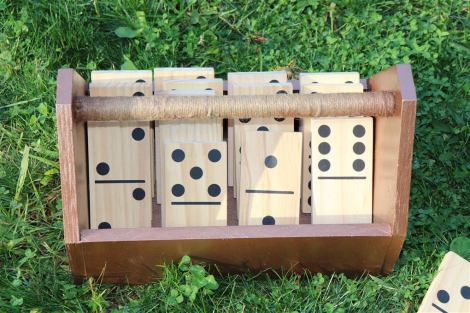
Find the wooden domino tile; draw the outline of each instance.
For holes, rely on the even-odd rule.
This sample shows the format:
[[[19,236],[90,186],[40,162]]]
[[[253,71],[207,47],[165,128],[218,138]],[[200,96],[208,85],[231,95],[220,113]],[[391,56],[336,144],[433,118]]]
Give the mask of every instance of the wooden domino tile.
[[[210,90],[214,91],[215,95],[223,95],[223,80],[219,78],[214,79],[191,79],[169,80],[164,80],[162,83],[163,90],[175,90],[173,91],[182,90]]]
[[[214,79],[214,68],[190,67],[181,67],[177,68],[167,67],[163,67],[161,68],[154,68],[154,88],[155,92],[159,92],[164,90],[164,81],[167,80],[198,79]]]
[[[330,84],[339,84],[360,83],[360,76],[358,72],[318,72],[316,73],[299,73],[299,81],[301,86],[307,84],[315,83]]]
[[[227,79],[228,83],[228,93],[231,94],[231,84],[235,83],[236,84],[249,84],[256,83],[260,84],[279,83],[287,83],[287,71],[267,71],[265,72],[234,72],[228,73]]]
[[[241,141],[240,137],[243,132],[255,130],[264,131],[294,131],[294,118],[286,118],[279,117],[275,118],[242,118],[233,120],[234,126],[233,132],[234,134],[233,140],[234,152],[234,190],[235,195],[238,195],[239,189],[240,166],[241,156],[240,158],[241,145]],[[284,94],[292,94],[293,90],[293,87],[291,83],[256,83],[249,84],[231,83],[231,95],[253,95],[278,94],[281,96]]]
[[[278,89],[273,92],[270,91],[268,85],[275,83],[287,83],[287,71],[267,71],[265,72],[238,72],[228,73],[227,79],[228,95],[234,95],[251,94],[252,90],[249,86],[251,84],[257,84],[256,89],[262,88],[262,89],[266,90],[266,94],[272,94],[280,90]],[[229,153],[228,160],[229,164],[228,168],[229,174],[229,186],[234,186],[233,193],[235,198],[237,195],[237,181],[235,172],[237,167],[235,142],[234,120],[229,118],[228,123],[227,143],[229,147]],[[238,85],[238,90],[233,90],[234,83]],[[230,153],[233,149],[234,154]]]
[[[166,142],[164,146],[164,198],[165,204],[162,210],[162,227],[201,226],[227,226],[227,175],[226,142],[202,143],[184,143]]]
[[[201,142],[217,142],[223,140],[223,124],[221,119],[198,119],[196,120],[185,120],[157,121],[158,125],[155,129],[156,173],[157,182],[162,180],[163,172],[163,163],[160,161],[163,160],[163,146],[166,141],[186,142],[190,141]],[[201,94],[196,90],[175,90],[170,92],[171,95],[179,96]],[[162,183],[157,183],[157,203],[164,203],[164,195],[162,187]],[[213,95],[215,91],[204,90],[205,95]]]
[[[433,312],[437,313],[456,312],[470,312],[470,262],[453,252],[448,252],[441,263],[436,275],[429,288],[417,313],[429,313]]]
[[[151,133],[149,123],[129,121],[121,122],[100,122],[88,121],[88,152],[89,174],[90,206],[90,221],[92,229],[101,228],[120,228],[151,227],[152,206],[151,191]]]
[[[240,201],[239,225],[262,225],[299,224],[299,218],[302,138],[302,134],[297,132],[266,132],[252,131],[242,133],[242,152],[239,203]]]
[[[94,84],[94,82],[133,82],[148,83],[152,83],[152,75],[153,75],[151,70],[99,70],[97,71],[91,71],[91,80]]]
[[[91,74],[99,79],[96,81],[92,81],[89,86],[90,97],[133,96],[152,96],[153,92],[152,79],[152,71],[95,71]],[[151,182],[152,197],[155,196],[156,187],[156,183],[154,174],[155,170],[155,164],[153,152],[155,144],[154,140],[153,129],[150,130],[151,136],[152,155],[151,170],[152,175]],[[141,122],[141,127],[146,127],[151,124],[147,122]],[[149,78],[150,73],[150,81],[144,81]],[[108,122],[100,122],[104,125]],[[143,76],[137,76],[137,74],[141,74]]]
[[[312,83],[308,84],[301,85],[302,93],[310,93],[308,94],[315,93],[363,93],[363,85],[360,83],[337,84],[320,84]]]
[[[91,228],[110,228],[151,227],[151,203],[155,184],[153,154],[153,131],[150,126],[150,122],[107,122],[87,122],[90,201],[90,218]],[[94,71],[91,76],[97,80],[89,84],[90,96],[152,96],[152,71]]]
[[[311,183],[313,197],[312,218],[312,224],[372,223],[372,192],[373,150],[373,117],[337,117],[335,118],[312,118],[311,123],[311,164],[309,168],[312,176]]]
[[[312,206],[311,173],[307,170],[310,168],[311,160],[311,131],[310,133],[311,125],[311,118],[302,118],[300,121],[300,129],[303,133],[303,159],[302,166],[303,164],[302,175],[302,203],[301,205],[303,213],[312,213]],[[319,93],[342,93],[346,92],[353,93],[363,93],[363,86],[359,82],[359,77],[357,74],[357,82],[345,84],[308,83],[301,86],[300,93],[304,94]],[[350,80],[355,77],[349,77]]]
[[[152,96],[152,82],[145,82],[141,83],[137,82],[109,81],[100,81],[96,82],[91,82],[89,85],[90,97],[101,97],[124,96]]]

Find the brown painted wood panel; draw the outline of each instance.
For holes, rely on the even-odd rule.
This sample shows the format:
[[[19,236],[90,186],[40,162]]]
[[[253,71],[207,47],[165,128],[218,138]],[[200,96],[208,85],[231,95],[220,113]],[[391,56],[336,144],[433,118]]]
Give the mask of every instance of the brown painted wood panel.
[[[375,129],[374,192],[374,222],[386,222],[392,224],[393,238],[384,263],[383,272],[391,272],[399,255],[406,236],[411,178],[411,171],[415,125],[417,98],[410,64],[398,64],[369,78],[369,85],[373,91],[395,91],[396,105],[394,116],[388,117],[376,117]]]
[[[56,107],[58,140],[61,186],[63,212],[64,234],[65,243],[74,243],[79,241],[79,230],[89,228],[87,184],[86,149],[85,138],[85,122],[75,122],[72,108],[72,104],[74,96],[84,96],[87,88],[87,84],[80,75],[72,69],[60,69],[58,73],[57,82]]]
[[[342,272],[352,274],[365,272],[380,273],[382,262],[390,241],[390,227],[385,224],[370,224],[366,225],[348,225],[334,226],[330,225],[260,226],[206,227],[203,233],[197,227],[168,229],[156,228],[141,230],[86,230],[82,232],[82,242],[79,247],[75,245],[71,248],[80,260],[85,260],[83,264],[77,264],[73,271],[74,276],[81,278],[89,276],[97,277],[103,274],[103,283],[147,283],[161,276],[160,269],[156,266],[179,259],[187,253],[195,260],[217,265],[222,272],[250,272],[255,273],[266,269],[287,270],[302,273],[307,269],[313,272]]]

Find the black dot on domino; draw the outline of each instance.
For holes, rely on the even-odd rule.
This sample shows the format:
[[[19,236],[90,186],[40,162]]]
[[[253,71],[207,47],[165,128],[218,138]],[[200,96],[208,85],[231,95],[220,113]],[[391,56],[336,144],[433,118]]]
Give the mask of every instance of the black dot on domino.
[[[220,161],[221,157],[221,152],[217,149],[211,149],[208,154],[208,158],[210,161],[215,163],[216,162]]]
[[[242,123],[247,123],[252,119],[250,118],[241,118],[238,120]]]
[[[330,162],[328,160],[324,159],[323,159],[318,162],[318,167],[320,171],[325,172],[329,170],[330,166]]]
[[[220,195],[221,191],[221,189],[219,185],[215,184],[211,184],[208,188],[208,194],[212,197],[216,197]]]
[[[316,94],[318,92],[313,91],[309,94]]]
[[[326,142],[321,142],[318,147],[318,151],[322,154],[324,155],[329,153],[331,149],[331,146]]]
[[[359,138],[363,137],[364,136],[366,131],[364,127],[365,126],[360,125],[356,125],[355,127],[354,125],[353,132],[354,136],[358,137]]]
[[[138,83],[145,83],[146,81],[142,79],[139,79],[134,82]]]
[[[133,194],[132,194],[134,199],[139,201],[144,199],[145,197],[145,191],[141,188],[137,188],[133,190]]]
[[[210,91],[214,89],[210,88],[207,88],[204,90],[206,90]]]
[[[277,158],[274,156],[270,155],[265,158],[265,162],[264,162],[266,167],[271,168],[272,168],[276,167],[277,163]]]
[[[318,133],[321,137],[325,138],[329,136],[331,132],[331,130],[329,126],[325,125],[321,125],[318,129]]]
[[[309,165],[308,170],[310,174],[311,172],[311,165]]]
[[[195,79],[206,79],[206,77],[204,76],[199,76]]]
[[[112,228],[110,224],[107,222],[102,222],[98,225],[98,229],[110,229]]]
[[[275,221],[274,217],[267,215],[269,216],[265,216],[262,220],[262,225],[275,225]]]
[[[173,195],[176,197],[180,197],[184,194],[185,190],[184,186],[180,184],[175,184],[174,186],[173,184],[172,191],[171,189]]]
[[[239,147],[239,153],[241,153],[241,147]]]
[[[200,167],[194,166],[196,167],[191,168],[190,173],[191,178],[196,179],[194,180],[200,179],[203,175],[203,171]]]
[[[286,119],[284,118],[274,118],[275,121],[280,122],[284,121]]]
[[[283,90],[280,90],[275,93],[277,94],[287,94],[287,91]]]
[[[311,181],[309,181],[308,184],[308,189],[311,190]]]
[[[269,131],[269,129],[265,126],[261,126],[257,128],[257,131]]]
[[[310,82],[313,84],[317,84],[319,82],[315,81]]]
[[[141,128],[135,128],[132,132],[132,138],[137,141],[141,141],[145,136],[145,131]]]
[[[352,84],[354,82],[350,81],[347,81],[344,83],[348,84]]]
[[[365,165],[364,161],[360,159],[356,159],[353,163],[353,169],[358,172],[362,171],[365,167]]]
[[[469,300],[470,298],[470,286],[463,286],[460,291],[461,295],[464,299]]]
[[[96,170],[99,175],[105,175],[109,173],[110,168],[108,164],[104,162],[101,162],[96,166]]]
[[[445,290],[439,290],[437,293],[437,297],[440,302],[443,303],[448,303],[450,299],[449,293]]]
[[[135,96],[145,96],[145,94],[141,92],[136,92],[132,95]]]
[[[175,149],[172,153],[171,158],[176,162],[182,162],[185,158],[185,154],[183,150],[179,149]]]
[[[279,81],[277,80],[272,80],[268,83],[279,83]]]
[[[311,206],[311,196],[309,196],[308,199],[308,205]]]
[[[353,149],[354,153],[358,154],[359,155],[365,152],[365,145],[361,142],[357,142],[353,145]]]

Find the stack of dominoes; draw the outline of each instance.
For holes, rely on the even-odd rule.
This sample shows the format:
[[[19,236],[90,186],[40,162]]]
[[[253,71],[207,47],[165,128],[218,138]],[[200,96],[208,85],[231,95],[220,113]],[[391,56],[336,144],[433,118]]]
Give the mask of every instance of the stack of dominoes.
[[[152,227],[152,204],[160,205],[162,227],[212,226],[226,226],[231,194],[236,198],[236,215],[239,225],[267,225],[298,224],[301,212],[311,214],[312,224],[372,223],[373,118],[369,117],[309,118],[296,119],[289,117],[253,118],[248,116],[228,121],[225,139],[223,119],[212,119],[129,122],[101,122],[89,121],[87,125],[90,209],[91,228],[139,228]],[[214,68],[156,68],[153,73],[149,71],[93,71],[89,88],[91,97],[102,96],[202,96],[223,95],[223,81],[214,77]],[[277,95],[282,98],[293,93],[293,87],[285,71],[267,72],[240,72],[228,74],[228,95]],[[347,93],[364,91],[357,73],[302,73],[300,77],[300,93]]]

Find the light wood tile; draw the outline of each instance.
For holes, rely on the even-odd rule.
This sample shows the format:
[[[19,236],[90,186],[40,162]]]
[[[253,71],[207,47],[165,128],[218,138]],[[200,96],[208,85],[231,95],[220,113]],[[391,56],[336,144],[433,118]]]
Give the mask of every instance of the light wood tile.
[[[311,122],[311,166],[313,202],[312,213],[312,224],[372,223],[372,190],[373,148],[373,117],[337,117],[335,118],[314,118]]]
[[[242,133],[242,152],[240,186],[239,200],[240,204],[239,219],[239,225],[299,224],[299,218],[302,138],[302,134],[293,132],[265,132],[253,131]]]
[[[202,226],[227,226],[227,174],[226,142],[202,143],[176,143],[167,141],[164,146],[164,194],[165,204],[162,211],[162,226],[167,227]]]
[[[436,275],[429,288],[417,313],[463,312],[470,312],[470,262],[453,252],[448,252],[440,265]]]

